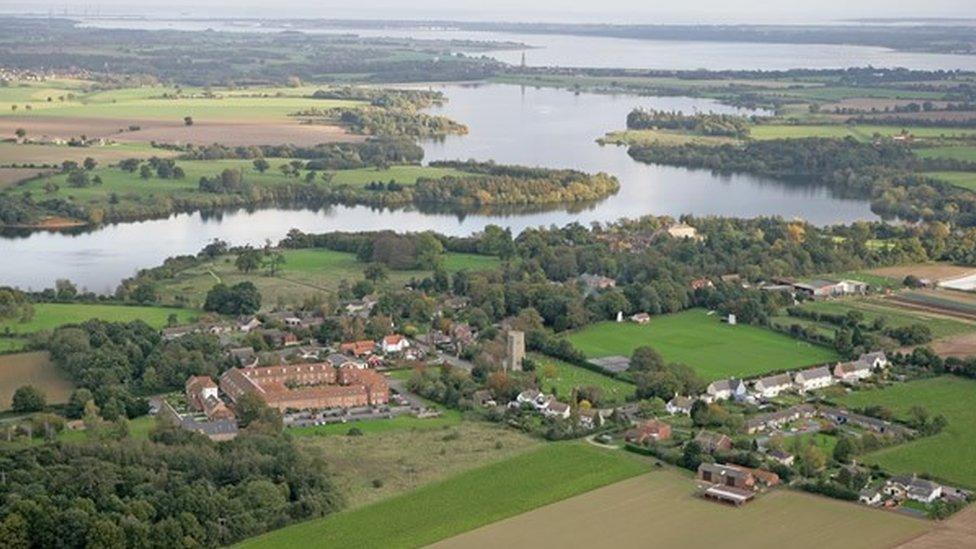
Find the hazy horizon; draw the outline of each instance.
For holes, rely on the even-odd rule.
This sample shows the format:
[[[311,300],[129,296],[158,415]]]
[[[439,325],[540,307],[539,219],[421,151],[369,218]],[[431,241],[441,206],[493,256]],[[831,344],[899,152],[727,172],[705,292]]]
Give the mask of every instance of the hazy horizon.
[[[203,3],[186,0],[136,2],[129,0],[74,1],[38,0],[28,2],[3,0],[0,4],[0,12],[9,14],[22,13],[64,15],[75,17],[139,16],[157,18],[219,17],[312,18],[441,20],[490,21],[638,23],[680,24],[759,23],[808,24],[825,23],[862,18],[976,18],[976,3],[971,0],[940,0],[903,2],[898,4],[882,0],[823,0],[817,3],[758,0],[688,0],[680,4],[631,0],[605,0],[596,7],[590,2],[567,3],[556,0],[538,0],[527,7],[525,2],[510,0],[495,1],[487,8],[484,2],[472,0],[456,0],[447,7],[437,0],[415,0],[405,9],[403,3],[390,0],[364,0],[353,5],[336,1],[318,2],[313,5],[297,0],[280,0],[272,4],[257,0],[220,0]]]

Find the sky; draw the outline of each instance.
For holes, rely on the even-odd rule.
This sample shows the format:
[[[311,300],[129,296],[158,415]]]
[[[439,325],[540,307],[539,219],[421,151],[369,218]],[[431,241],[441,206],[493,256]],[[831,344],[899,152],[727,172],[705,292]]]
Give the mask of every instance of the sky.
[[[254,17],[299,18],[306,17],[384,19],[442,19],[496,21],[609,22],[616,23],[821,23],[845,19],[871,17],[895,17],[976,18],[976,0],[680,0],[531,0],[323,0],[35,0],[28,2],[20,0],[0,0],[0,12],[66,13],[73,16],[90,15],[144,15],[156,17]]]

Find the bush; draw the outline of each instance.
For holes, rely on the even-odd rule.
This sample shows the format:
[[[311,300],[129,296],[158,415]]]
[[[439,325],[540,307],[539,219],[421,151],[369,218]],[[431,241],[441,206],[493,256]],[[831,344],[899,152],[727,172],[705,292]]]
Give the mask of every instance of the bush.
[[[46,398],[43,392],[39,389],[31,385],[26,385],[18,388],[13,395],[12,404],[12,409],[17,412],[36,412],[42,410],[46,404]]]

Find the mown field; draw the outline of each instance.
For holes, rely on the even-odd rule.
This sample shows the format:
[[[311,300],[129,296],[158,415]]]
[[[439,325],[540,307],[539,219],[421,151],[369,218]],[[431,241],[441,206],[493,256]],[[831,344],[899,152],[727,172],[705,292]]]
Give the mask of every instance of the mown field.
[[[830,547],[873,549],[895,546],[931,529],[932,523],[854,504],[783,489],[764,494],[739,509],[707,501],[694,495],[695,485],[688,476],[671,469],[664,469],[630,479],[493,524],[434,545],[439,548],[467,548],[524,547],[534,543],[526,540],[544,540],[547,547],[604,547],[627,548],[668,547],[720,547],[736,549],[787,547],[794,549],[820,549]]]
[[[300,546],[378,548],[419,547],[561,500],[637,475],[647,470],[647,462],[628,453],[598,449],[583,442],[548,444],[536,450],[461,473],[446,480],[425,486],[410,492],[363,507],[288,527],[242,542],[239,547],[295,547]]]
[[[944,158],[965,161],[976,161],[976,147],[963,145],[949,145],[945,146],[915,149],[916,155],[923,158]]]
[[[65,324],[79,323],[92,319],[99,319],[107,321],[127,322],[137,320],[141,320],[154,327],[159,328],[166,327],[169,315],[176,315],[179,323],[189,323],[199,316],[199,311],[178,308],[72,303],[43,303],[34,305],[34,318],[25,324],[14,320],[0,321],[0,333],[19,334],[28,334],[44,330],[50,330]]]
[[[0,410],[8,409],[11,405],[12,397],[17,388],[26,385],[32,385],[43,391],[49,404],[59,404],[67,402],[74,385],[68,376],[52,363],[47,352],[31,352],[25,353],[0,355]]]
[[[546,365],[552,365],[555,370],[555,378],[541,377],[541,390],[551,393],[554,387],[556,395],[564,397],[572,394],[573,389],[593,386],[598,387],[602,390],[603,398],[601,405],[609,403],[623,403],[630,396],[634,394],[635,385],[579,367],[551,357],[534,353],[530,355],[536,362],[536,373],[541,376],[547,370]]]
[[[816,137],[839,138],[851,136],[861,141],[871,141],[874,135],[891,136],[901,134],[903,129],[908,131],[917,138],[933,138],[945,136],[967,136],[976,135],[976,130],[970,129],[916,126],[904,127],[900,126],[828,124],[795,125],[789,124],[764,124],[751,127],[750,138],[759,140]]]
[[[467,421],[450,426],[377,432],[366,430],[364,436],[337,436],[322,438],[301,438],[299,442],[302,447],[327,459],[339,488],[346,497],[348,509],[352,509],[414,489],[424,485],[451,477],[461,472],[514,456],[539,447],[543,442],[502,425],[477,421]]]
[[[759,375],[771,371],[794,368],[836,360],[838,356],[833,350],[798,341],[784,335],[758,327],[746,325],[730,326],[720,321],[717,315],[708,316],[704,310],[696,309],[680,313],[655,317],[647,324],[602,322],[568,335],[568,339],[589,358],[619,355],[629,357],[638,346],[652,346],[668,361],[685,363],[692,367],[705,379],[713,380],[731,376],[743,377]]]
[[[308,88],[283,90],[258,88],[234,92],[218,90],[212,98],[199,96],[205,91],[199,88],[178,89],[164,86],[131,88],[86,92],[79,87],[69,88],[53,82],[51,87],[9,87],[0,92],[0,115],[16,116],[28,114],[35,117],[54,116],[119,119],[163,119],[182,120],[186,115],[198,120],[285,120],[290,113],[313,107],[322,109],[357,106],[362,102],[301,97],[314,91]],[[74,93],[74,99],[67,98],[68,93]],[[15,111],[10,107],[16,104],[19,108]],[[182,90],[182,97],[175,96]],[[29,103],[31,110],[25,110]]]
[[[217,282],[232,284],[244,281],[251,281],[261,291],[263,303],[270,306],[282,301],[287,304],[299,302],[307,296],[322,292],[331,293],[337,290],[342,280],[346,280],[350,285],[363,278],[364,263],[358,261],[354,254],[322,249],[304,249],[300,250],[283,250],[286,261],[277,276],[268,276],[264,270],[244,274],[235,267],[233,255],[224,256],[177,273],[174,278],[160,281],[159,286],[162,302],[169,304],[183,303],[198,307],[204,302],[206,294]],[[493,268],[500,263],[496,257],[449,253],[444,255],[444,267],[450,272],[461,270],[473,271]],[[397,285],[428,276],[431,272],[410,270],[406,271],[390,271],[387,283]]]
[[[937,435],[926,437],[904,444],[888,448],[863,456],[863,460],[868,463],[876,463],[888,470],[900,473],[927,473],[939,479],[969,488],[976,488],[976,427],[976,381],[950,376],[934,378],[897,384],[882,389],[854,392],[839,400],[840,404],[852,408],[879,405],[889,408],[900,418],[905,418],[910,408],[914,406],[924,406],[933,414],[944,414],[948,421],[947,427]]]
[[[925,175],[963,189],[972,191],[976,191],[976,173],[970,172],[926,172]]]

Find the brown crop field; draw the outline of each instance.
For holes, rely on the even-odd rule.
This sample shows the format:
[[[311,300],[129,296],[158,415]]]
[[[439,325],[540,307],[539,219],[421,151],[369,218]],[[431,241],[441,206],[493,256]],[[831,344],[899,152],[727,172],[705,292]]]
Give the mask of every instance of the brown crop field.
[[[933,530],[898,546],[898,549],[951,549],[967,547],[976,547],[976,507],[971,506],[956,514],[948,520],[938,523]]]
[[[531,547],[543,542],[549,547],[604,547],[627,548],[665,547],[721,547],[725,549],[768,547],[788,547],[792,549],[839,547],[850,549],[891,547],[918,537],[933,528],[929,522],[867,507],[783,489],[775,490],[738,509],[704,500],[694,496],[694,483],[686,476],[669,468],[630,479],[451,538],[433,546],[441,548]]]
[[[976,320],[976,297],[962,292],[947,290],[918,290],[920,291],[903,292],[888,298],[887,302],[910,308],[970,320]]]
[[[927,263],[923,264],[917,264],[880,268],[869,271],[872,274],[883,276],[900,280],[909,275],[913,275],[921,279],[926,279],[937,281],[958,278],[976,273],[976,269],[972,267],[960,266],[944,263]]]
[[[74,385],[65,373],[52,363],[47,352],[31,352],[15,354],[0,355],[0,410],[4,410],[10,407],[13,395],[17,388],[30,384],[42,390],[46,394],[48,404],[57,404],[67,402]]]
[[[152,141],[171,143],[191,143],[203,145],[217,143],[233,146],[292,144],[300,146],[310,146],[322,143],[357,142],[364,140],[364,136],[350,134],[342,127],[330,125],[302,124],[295,121],[273,123],[255,123],[207,122],[197,123],[192,126],[178,125],[154,125],[135,132],[128,132],[117,137],[119,141],[144,143]]]
[[[938,340],[929,344],[933,351],[940,356],[945,357],[966,358],[976,356],[976,333],[970,333]]]
[[[0,165],[9,166],[13,164],[20,165],[32,164],[39,165],[57,165],[66,160],[70,160],[81,163],[85,158],[90,157],[103,164],[115,162],[126,158],[155,156],[160,157],[168,157],[175,156],[178,152],[144,146],[123,145],[117,144],[113,145],[82,147],[74,147],[53,145],[0,143]],[[33,168],[26,168],[36,173],[39,169]]]
[[[36,175],[40,172],[45,172],[45,170],[33,168],[0,168],[0,190],[1,190],[18,182]]]

